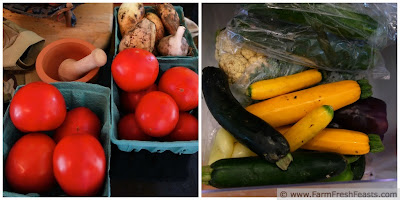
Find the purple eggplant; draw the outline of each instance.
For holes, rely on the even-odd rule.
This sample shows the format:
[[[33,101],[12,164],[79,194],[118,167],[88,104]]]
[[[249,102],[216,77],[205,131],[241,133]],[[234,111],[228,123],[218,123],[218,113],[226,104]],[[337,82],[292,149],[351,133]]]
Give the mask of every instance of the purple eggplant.
[[[386,104],[383,100],[373,97],[369,97],[365,99],[361,99],[354,103],[345,107],[335,111],[334,117],[329,127],[347,129],[351,130],[358,131],[368,134],[379,134],[382,139],[384,134],[388,128],[387,114],[386,109]]]

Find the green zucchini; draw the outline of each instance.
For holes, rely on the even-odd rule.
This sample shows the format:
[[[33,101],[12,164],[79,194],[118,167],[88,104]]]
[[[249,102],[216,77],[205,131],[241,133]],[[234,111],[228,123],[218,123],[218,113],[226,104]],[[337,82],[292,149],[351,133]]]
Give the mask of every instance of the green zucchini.
[[[351,165],[351,169],[353,173],[353,180],[361,180],[364,174],[365,170],[366,163],[365,156],[366,155],[363,155],[356,161],[350,164]]]
[[[268,161],[274,163],[287,155],[290,149],[287,140],[283,137],[281,133],[276,130],[266,122],[247,111],[241,105],[234,97],[230,90],[227,76],[220,68],[212,67],[207,67],[203,69],[202,80],[203,94],[207,105],[211,113],[219,124],[236,138],[241,143],[258,155]]]
[[[289,184],[311,182],[320,181],[338,175],[343,172],[346,168],[347,163],[345,159],[342,155],[336,153],[314,152],[292,152],[293,161],[286,171],[282,171],[274,165],[258,157],[232,158],[228,159],[224,159],[217,161],[211,165],[203,168],[202,177],[202,182],[218,188],[257,186],[268,185]]]
[[[336,182],[345,181],[349,181],[353,180],[353,176],[354,177],[352,170],[351,171],[351,167],[349,163],[346,168],[347,169],[343,171],[343,172],[336,176],[331,177],[323,181],[324,182]]]
[[[358,160],[361,156],[362,155],[344,155],[345,159],[346,159],[348,164],[350,164]]]

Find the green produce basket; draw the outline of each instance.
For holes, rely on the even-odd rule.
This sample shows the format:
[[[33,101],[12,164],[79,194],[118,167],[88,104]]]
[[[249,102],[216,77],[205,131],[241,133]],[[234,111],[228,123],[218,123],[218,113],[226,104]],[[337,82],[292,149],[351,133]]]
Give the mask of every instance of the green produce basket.
[[[191,33],[186,29],[184,36],[186,39],[193,52],[193,56],[157,56],[159,63],[163,63],[169,67],[174,66],[186,66],[184,65],[198,66],[198,51],[194,43]],[[119,7],[115,7],[114,10],[114,15],[115,37],[115,55],[117,55],[121,38],[121,35],[119,30],[118,21],[118,11]],[[187,27],[184,18],[183,8],[179,6],[174,6],[174,7],[178,14],[180,19],[180,25]],[[155,12],[153,8],[148,6],[145,6],[145,11],[148,12]]]
[[[67,110],[82,106],[89,108],[92,111],[99,117],[102,125],[100,137],[101,143],[105,151],[107,168],[106,171],[105,182],[100,196],[104,196],[109,197],[111,193],[109,172],[110,168],[110,158],[111,154],[110,135],[111,120],[110,113],[110,89],[99,85],[86,83],[74,82],[64,82],[62,83],[53,83],[54,86],[57,87],[62,94],[66,102]],[[6,159],[11,148],[16,141],[25,134],[16,129],[11,120],[9,113],[9,107],[8,107],[3,119],[3,169],[5,164]],[[8,197],[26,197],[33,196],[37,197],[42,196],[67,196],[58,185],[50,192],[40,195],[36,193],[23,194],[12,192],[12,190],[8,184],[6,179],[3,175],[3,196]],[[54,134],[53,130],[45,133],[51,136]],[[22,87],[24,86],[19,86],[17,90]]]
[[[178,141],[170,142],[148,141],[124,140],[118,140],[117,125],[123,113],[120,112],[119,89],[115,83],[111,74],[111,119],[112,123],[110,140],[122,151],[129,152],[133,151],[138,152],[143,149],[155,153],[161,153],[167,150],[177,154],[192,154],[198,152],[198,141]],[[189,45],[193,50],[193,56],[158,56],[157,59],[158,60],[160,69],[158,79],[159,79],[162,73],[172,67],[179,66],[186,67],[198,73],[198,51],[195,45],[192,37],[187,28],[184,35]],[[114,10],[115,40],[115,50],[114,58],[118,53],[118,49],[121,37],[118,24],[118,11],[119,7],[115,7]],[[184,17],[183,8],[179,6],[174,6],[174,7],[178,14],[180,19],[180,24],[186,27]],[[153,7],[145,6],[146,12],[155,12]],[[197,115],[197,109],[190,112],[192,113],[190,114]]]
[[[111,132],[111,142],[115,144],[122,151],[129,152],[133,151],[138,152],[143,149],[147,150],[153,153],[161,153],[168,150],[176,154],[192,154],[198,152],[198,141],[175,141],[171,142],[149,141],[125,140],[118,139],[117,126],[119,121],[123,114],[120,110],[120,105],[119,94],[120,90],[114,81],[112,76],[111,78],[111,100],[112,104],[111,111],[111,119],[112,123]],[[177,66],[168,64],[160,63],[160,69],[159,73],[157,81],[165,71],[172,67]],[[197,64],[196,66],[190,65],[183,65],[183,66],[192,70],[198,72]],[[196,109],[189,112],[197,118],[197,109]]]

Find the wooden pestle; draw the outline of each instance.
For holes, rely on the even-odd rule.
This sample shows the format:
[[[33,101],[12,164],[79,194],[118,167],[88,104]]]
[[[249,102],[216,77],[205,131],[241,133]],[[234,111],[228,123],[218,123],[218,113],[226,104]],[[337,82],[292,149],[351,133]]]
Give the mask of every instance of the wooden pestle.
[[[107,61],[107,55],[102,49],[96,48],[87,56],[77,61],[73,59],[67,59],[62,62],[59,67],[58,72],[58,73],[60,80],[65,81],[72,81],[76,80],[80,78],[85,74],[97,67],[100,67],[105,65]]]

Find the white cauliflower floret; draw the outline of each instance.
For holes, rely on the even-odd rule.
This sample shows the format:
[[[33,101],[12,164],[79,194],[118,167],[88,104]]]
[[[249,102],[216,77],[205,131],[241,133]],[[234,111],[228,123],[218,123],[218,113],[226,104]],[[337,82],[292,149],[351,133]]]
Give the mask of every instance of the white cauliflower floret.
[[[265,56],[260,55],[253,51],[248,49],[243,50],[242,48],[241,50],[234,54],[227,53],[220,55],[219,60],[219,64],[221,68],[228,75],[230,83],[233,83],[237,81],[241,76],[245,74],[246,68],[254,64],[255,65],[259,65],[261,66],[262,64],[267,65],[267,61]],[[249,59],[246,59],[246,55],[247,57]],[[249,56],[252,55],[252,57]]]
[[[242,44],[238,44],[231,41],[226,29],[225,31],[220,32],[216,39],[216,44],[215,57],[218,61],[220,67],[228,76],[230,83],[234,83],[242,76],[243,76],[246,70],[250,65],[254,64],[256,65],[267,64],[266,57],[262,54],[256,52],[246,47],[242,47]]]
[[[215,56],[217,59],[218,60],[220,56],[226,53],[234,54],[238,51],[240,51],[240,46],[232,41],[230,39],[226,30],[222,31],[221,31],[216,38],[216,47]]]
[[[244,46],[241,50],[241,52],[242,56],[246,58],[248,60],[252,57],[256,55],[256,52],[253,51],[245,47]]]
[[[221,55],[220,59],[219,64],[221,68],[228,76],[231,83],[235,82],[244,72],[248,64],[247,60],[242,56],[239,54],[232,54],[226,53]]]
[[[221,43],[222,49],[222,51],[228,53],[232,53],[232,54],[236,52],[237,51],[239,47],[234,43],[230,40],[226,38],[220,40],[222,40],[222,45]]]
[[[257,62],[261,64],[267,65],[267,61],[265,56],[261,55],[258,55],[258,53],[256,56],[252,57],[247,61],[251,64],[257,63]]]

